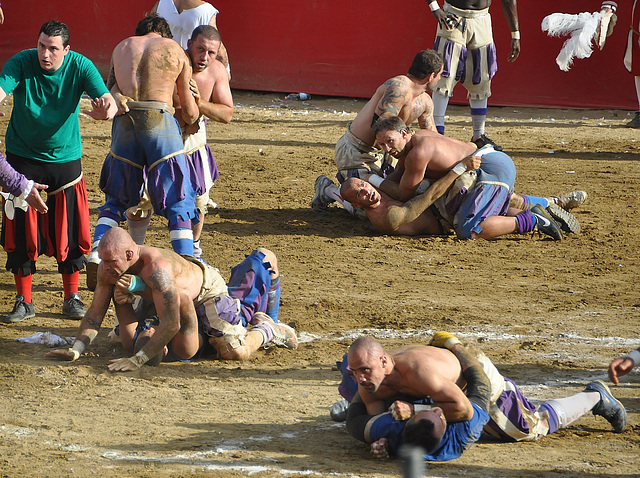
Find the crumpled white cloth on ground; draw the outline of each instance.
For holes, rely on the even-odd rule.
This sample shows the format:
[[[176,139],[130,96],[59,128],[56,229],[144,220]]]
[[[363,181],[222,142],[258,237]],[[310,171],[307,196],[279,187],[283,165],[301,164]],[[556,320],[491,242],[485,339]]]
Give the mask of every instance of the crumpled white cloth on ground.
[[[75,338],[71,337],[64,338],[55,334],[51,332],[47,331],[48,332],[38,332],[30,336],[26,337],[19,337],[15,339],[15,341],[23,343],[41,344],[50,347],[67,346],[73,344]]]

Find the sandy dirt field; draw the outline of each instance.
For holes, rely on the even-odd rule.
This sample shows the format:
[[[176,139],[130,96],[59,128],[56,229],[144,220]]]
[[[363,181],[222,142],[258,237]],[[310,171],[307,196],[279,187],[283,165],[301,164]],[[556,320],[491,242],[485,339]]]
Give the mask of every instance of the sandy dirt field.
[[[62,283],[53,261],[42,257],[34,281],[35,318],[16,324],[0,324],[0,476],[18,476],[250,476],[389,477],[401,475],[400,460],[372,461],[367,445],[350,438],[343,424],[331,421],[327,410],[338,397],[339,374],[331,369],[357,335],[372,334],[388,347],[427,342],[435,331],[446,329],[481,347],[505,375],[516,380],[532,399],[557,398],[581,391],[590,380],[605,379],[610,360],[640,345],[639,239],[640,134],[622,126],[632,117],[625,111],[490,108],[487,133],[511,155],[518,167],[517,191],[546,196],[580,188],[590,194],[586,204],[575,211],[584,232],[557,243],[545,237],[514,235],[491,241],[460,241],[453,237],[394,237],[377,234],[367,223],[332,205],[329,216],[318,216],[308,208],[318,174],[334,175],[333,148],[365,101],[345,98],[314,98],[305,102],[285,102],[284,95],[235,91],[236,112],[230,125],[209,124],[208,137],[222,173],[211,196],[220,207],[207,217],[203,235],[204,258],[228,276],[229,270],[257,245],[271,248],[279,256],[283,291],[280,318],[297,329],[301,343],[297,351],[275,348],[263,350],[248,364],[206,360],[146,367],[135,373],[108,373],[107,360],[125,355],[118,344],[110,344],[106,334],[115,321],[112,311],[90,352],[71,364],[44,359],[47,346],[15,342],[17,338],[48,331],[65,337],[74,336],[79,322],[62,319]],[[640,469],[640,375],[636,370],[613,389],[629,411],[629,429],[617,435],[603,418],[587,414],[568,428],[536,442],[505,444],[484,438],[454,462],[428,464],[430,476],[606,476],[636,477]],[[85,169],[94,224],[103,198],[98,188],[99,169],[110,145],[110,124],[81,118]],[[466,107],[450,107],[446,133],[464,141],[472,136]],[[10,312],[15,293],[12,276],[5,271],[0,286],[0,313]],[[153,218],[147,243],[170,248],[164,219]],[[87,305],[91,299],[82,275],[82,295]],[[5,132],[8,116],[0,119],[0,131]],[[0,109],[10,113],[10,101]]]

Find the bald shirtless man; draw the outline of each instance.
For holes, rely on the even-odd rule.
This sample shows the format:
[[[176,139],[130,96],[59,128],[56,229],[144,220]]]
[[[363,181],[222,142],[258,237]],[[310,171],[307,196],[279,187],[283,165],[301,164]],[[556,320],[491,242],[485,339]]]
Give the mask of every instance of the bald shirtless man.
[[[115,299],[121,341],[126,352],[135,353],[132,357],[110,360],[109,371],[134,371],[151,359],[158,362],[169,352],[178,359],[185,360],[196,356],[206,339],[225,360],[247,360],[263,345],[271,343],[289,348],[297,348],[297,338],[293,329],[269,317],[268,293],[272,280],[270,275],[279,276],[275,254],[266,249],[256,250],[234,269],[228,286],[216,269],[194,259],[190,261],[171,251],[136,244],[125,230],[117,227],[109,230],[103,237],[98,250],[101,260],[98,270],[98,281],[92,303],[81,323],[73,346],[68,349],[60,349],[47,353],[46,357],[62,360],[77,360],[96,337],[112,298]],[[141,329],[132,306],[132,293],[154,304],[158,320],[151,329]]]
[[[180,127],[174,116],[173,97],[175,87],[182,109],[182,119],[187,124],[193,124],[199,117],[199,111],[191,87],[192,70],[184,50],[171,39],[171,32],[166,20],[156,15],[149,15],[137,24],[135,35],[122,41],[113,51],[110,76],[108,83],[119,105],[119,114],[113,121],[111,147],[103,166],[99,186],[105,194],[105,203],[102,207],[96,227],[87,269],[87,284],[90,289],[95,287],[98,259],[97,248],[104,233],[124,220],[126,209],[138,204],[145,177],[153,210],[167,219],[173,249],[180,254],[193,255],[193,237],[190,221],[199,219],[195,205],[196,194],[188,176]]]
[[[351,402],[347,416],[347,428],[354,437],[372,444],[371,451],[375,458],[388,458],[391,445],[396,451],[401,442],[405,426],[413,429],[411,441],[425,448],[425,458],[434,461],[450,460],[457,457],[480,437],[480,429],[505,441],[519,441],[536,440],[570,424],[589,411],[608,420],[617,433],[627,428],[627,415],[624,406],[612,396],[607,386],[599,380],[588,384],[584,391],[568,397],[549,400],[537,407],[526,398],[512,380],[502,376],[490,360],[478,350],[465,348],[455,336],[446,332],[437,332],[432,342],[433,346],[415,345],[388,352],[372,337],[360,337],[349,348],[348,361],[352,376],[358,387],[358,392]],[[414,405],[414,400],[426,400],[429,404]],[[461,388],[467,388],[468,397]]]
[[[375,137],[372,127],[379,119],[391,115],[398,115],[409,125],[417,120],[421,129],[436,131],[433,119],[433,103],[429,94],[438,81],[442,70],[442,58],[434,50],[424,50],[417,53],[407,74],[394,77],[382,84],[356,117],[347,127],[347,131],[336,144],[335,153],[335,160],[338,171],[337,178],[340,183],[350,177],[361,177],[371,172],[384,177],[392,171],[395,165],[393,159],[375,146]],[[324,187],[331,181],[320,175],[316,180],[315,189],[316,193],[311,203],[312,210],[320,214],[326,214],[328,205],[332,202],[337,201],[354,214],[353,208],[338,196],[324,194]]]

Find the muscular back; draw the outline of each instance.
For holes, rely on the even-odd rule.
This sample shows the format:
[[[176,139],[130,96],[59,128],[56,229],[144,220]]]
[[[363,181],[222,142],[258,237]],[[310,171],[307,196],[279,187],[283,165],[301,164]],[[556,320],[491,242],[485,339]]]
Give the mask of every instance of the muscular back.
[[[388,80],[378,88],[375,94],[363,108],[351,125],[351,132],[360,139],[370,145],[374,144],[375,136],[372,130],[372,123],[374,116],[380,117],[384,115],[397,115],[408,125],[412,124],[416,119],[420,119],[420,128],[430,128],[434,125],[432,120],[433,110],[433,103],[430,96],[426,93],[423,85],[416,84],[407,76],[401,75]]]
[[[141,246],[139,259],[133,267],[128,272],[139,275],[146,282],[153,284],[153,288],[166,286],[168,281],[174,281],[179,293],[186,296],[191,300],[194,300],[200,292],[203,282],[203,274],[201,268],[197,265],[186,260],[171,250],[165,250],[152,247]],[[148,299],[152,298],[150,294],[151,291],[147,290],[149,293]]]
[[[116,80],[120,91],[125,95],[135,100],[142,101],[154,100],[173,105],[173,93],[176,83],[188,82],[190,77],[190,68],[187,63],[187,58],[184,52],[177,43],[170,39],[152,33],[147,35],[130,37],[121,42],[114,50],[112,59]]]

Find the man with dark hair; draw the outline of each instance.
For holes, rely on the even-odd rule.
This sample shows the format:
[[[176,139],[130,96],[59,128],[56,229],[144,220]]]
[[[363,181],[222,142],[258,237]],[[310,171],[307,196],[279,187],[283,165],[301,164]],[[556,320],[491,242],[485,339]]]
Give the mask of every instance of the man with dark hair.
[[[9,165],[29,181],[22,194],[38,194],[35,184],[48,185],[47,198],[48,214],[42,217],[43,208],[16,209],[13,217],[3,216],[2,243],[7,253],[6,268],[14,274],[17,294],[13,310],[5,317],[4,322],[18,322],[36,315],[32,300],[32,275],[36,270],[36,261],[40,253],[55,257],[62,277],[64,292],[63,316],[76,319],[82,318],[85,310],[79,295],[79,271],[84,268],[85,260],[84,254],[90,251],[90,225],[86,186],[81,166],[82,146],[78,118],[80,101],[85,91],[92,99],[93,110],[85,112],[97,121],[111,119],[117,111],[116,103],[106,87],[98,71],[89,59],[69,49],[69,28],[63,23],[52,20],[42,25],[38,35],[37,48],[25,50],[10,58],[5,64],[0,75],[0,102],[13,91],[13,108],[6,134],[6,158]]]
[[[479,156],[483,159],[475,179],[459,186],[437,209],[442,220],[449,223],[461,239],[489,239],[512,233],[523,234],[537,230],[559,240],[563,239],[562,229],[576,233],[580,231],[577,219],[549,198],[530,196],[518,196],[533,207],[512,207],[511,202],[515,188],[516,166],[510,157],[488,145],[478,150],[473,143],[467,143],[429,131],[411,131],[397,116],[380,120],[374,127],[375,137],[382,150],[399,160],[396,170],[386,178],[371,174],[362,178],[395,200],[405,202],[412,198],[423,180],[435,181],[457,169],[459,175],[465,172],[465,167],[459,164],[460,159],[470,155]],[[469,179],[462,175],[461,180]]]
[[[180,126],[174,116],[173,98],[175,89],[180,102],[182,118],[185,124],[192,124],[199,118],[199,111],[194,96],[197,86],[191,85],[192,69],[184,50],[173,40],[166,19],[151,14],[140,21],[136,30],[143,34],[129,37],[116,46],[112,55],[110,82],[120,110],[113,122],[111,147],[103,166],[99,186],[106,196],[95,228],[87,275],[87,287],[94,290],[99,259],[97,249],[101,238],[107,230],[125,220],[125,210],[139,203],[141,189],[146,182],[153,210],[167,219],[170,238],[173,249],[180,254],[193,255],[192,221],[199,221],[195,201],[196,193],[189,177]]]
[[[175,116],[182,128],[184,147],[189,175],[197,195],[195,202],[199,215],[199,222],[193,226],[194,257],[200,258],[203,252],[200,243],[200,239],[205,217],[210,201],[209,192],[219,175],[217,164],[207,141],[206,125],[208,120],[224,123],[230,123],[234,110],[233,100],[227,72],[221,62],[215,58],[221,43],[220,33],[213,26],[201,25],[194,30],[186,50],[193,69],[192,77],[198,87],[198,94],[195,98],[201,115],[196,123],[187,126],[182,118],[182,109],[177,103]],[[127,210],[127,221],[131,235],[138,244],[143,244],[152,211],[151,205],[146,196],[138,206]]]
[[[437,332],[429,346],[411,346],[387,353],[378,342],[369,337],[362,337],[351,345],[348,355],[350,373],[358,385],[358,392],[352,400],[347,413],[347,429],[356,438],[371,444],[372,455],[376,458],[387,458],[398,449],[404,438],[410,438],[412,444],[423,446],[428,460],[441,461],[455,459],[478,439],[482,430],[505,441],[525,441],[536,440],[567,426],[589,411],[606,419],[619,434],[627,427],[627,415],[624,406],[612,396],[607,386],[599,380],[589,383],[583,391],[568,397],[548,400],[538,407],[528,400],[513,381],[501,375],[487,356],[475,349],[463,346],[455,336],[446,332]],[[431,435],[426,441],[416,435],[416,429],[432,429]],[[404,420],[412,419],[409,432],[403,436]],[[415,423],[428,420],[432,425]]]
[[[396,161],[375,146],[375,138],[372,128],[378,119],[391,115],[396,115],[403,119],[407,125],[417,120],[421,129],[435,131],[433,116],[433,103],[429,94],[439,79],[442,69],[442,58],[432,50],[424,50],[417,53],[407,74],[394,77],[382,84],[352,122],[347,127],[347,132],[338,140],[335,150],[335,160],[338,171],[336,176],[340,183],[349,177],[362,177],[370,172],[384,177],[392,171]],[[324,189],[332,182],[325,176],[318,176],[315,185],[315,194],[311,202],[311,207],[317,214],[328,214],[328,204],[336,201],[354,215],[356,210],[333,191]]]

